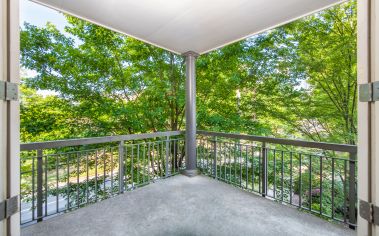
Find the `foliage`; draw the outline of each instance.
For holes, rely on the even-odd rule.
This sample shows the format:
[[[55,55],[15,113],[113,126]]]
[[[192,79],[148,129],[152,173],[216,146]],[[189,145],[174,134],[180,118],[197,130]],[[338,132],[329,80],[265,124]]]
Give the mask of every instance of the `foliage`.
[[[210,53],[199,59],[198,67],[199,115],[200,125],[207,129],[217,128],[221,130],[289,137],[298,137],[320,141],[338,142],[354,144],[356,139],[356,95],[357,91],[356,74],[356,5],[355,0],[342,5],[259,35]]]
[[[356,137],[356,2],[352,1],[342,5],[228,46],[202,56],[197,61],[197,80],[198,128],[203,129],[307,139],[355,144]],[[23,106],[22,120],[23,141],[57,139],[53,137],[81,137],[182,129],[184,124],[184,61],[182,57],[73,17],[66,16],[69,23],[63,34],[50,24],[42,29],[26,23],[21,33],[22,67],[38,72],[36,77],[24,79],[25,89],[45,89],[57,92],[59,97],[33,97],[50,106]],[[32,117],[50,114],[50,109],[63,114],[60,121],[64,128],[52,125],[50,118]],[[48,99],[65,105],[55,105]],[[25,92],[24,99],[32,99]],[[43,129],[46,134],[39,133],[37,129]]]
[[[70,25],[65,28],[71,37],[66,36],[50,24],[43,28],[39,28],[26,23],[21,33],[21,62],[24,68],[38,72],[38,76],[31,78],[25,78],[24,82],[27,87],[35,89],[45,89],[55,91],[59,94],[59,98],[68,102],[71,106],[71,110],[75,116],[76,124],[64,124],[81,130],[72,134],[81,137],[145,132],[163,130],[174,130],[181,129],[183,125],[184,104],[183,69],[183,61],[181,57],[89,23],[67,16]],[[39,134],[31,133],[35,136]]]

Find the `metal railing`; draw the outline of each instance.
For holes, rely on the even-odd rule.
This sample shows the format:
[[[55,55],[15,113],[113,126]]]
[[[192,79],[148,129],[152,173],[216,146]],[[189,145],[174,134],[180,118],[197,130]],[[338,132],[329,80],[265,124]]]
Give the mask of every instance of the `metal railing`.
[[[352,145],[347,145],[312,142],[247,135],[201,131],[198,131],[197,146],[197,164],[202,173],[217,179],[237,186],[241,188],[282,203],[295,206],[305,211],[313,213],[325,218],[343,222],[352,228],[356,228],[357,210],[357,190],[356,186],[357,182],[356,175],[357,163],[356,159],[357,147]]]
[[[21,144],[21,221],[23,225],[40,221],[47,217],[78,208],[145,185],[157,179],[164,178],[177,174],[179,170],[185,168],[185,160],[183,131],[164,132],[66,140]],[[313,213],[325,218],[343,222],[353,228],[356,227],[357,212],[356,207],[357,192],[356,188],[357,146],[273,138],[257,136],[203,131],[197,131],[197,166],[204,174],[276,201],[295,206],[302,210]]]
[[[45,218],[59,213],[79,208],[90,203],[96,202],[149,183],[160,178],[165,178],[176,174],[184,167],[184,140],[182,131],[173,131],[144,134],[138,134],[93,138],[89,138],[55,141],[21,144],[21,195],[21,224],[27,224],[33,222],[40,221]]]

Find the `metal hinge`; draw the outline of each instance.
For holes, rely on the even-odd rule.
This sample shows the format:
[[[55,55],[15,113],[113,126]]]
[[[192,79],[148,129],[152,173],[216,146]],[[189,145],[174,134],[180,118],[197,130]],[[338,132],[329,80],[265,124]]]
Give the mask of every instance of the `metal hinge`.
[[[19,209],[18,196],[15,196],[0,202],[0,221],[6,219],[19,211]]]
[[[377,225],[379,225],[379,207],[371,203],[365,202],[367,201],[360,200],[359,203],[359,214],[362,218],[366,220],[370,223]]]
[[[0,81],[0,99],[4,101],[17,101],[18,99],[18,89],[19,85],[17,83],[13,83],[4,81]]]
[[[377,81],[373,83],[363,84],[359,85],[359,101],[362,102],[372,102],[379,101],[379,81]]]

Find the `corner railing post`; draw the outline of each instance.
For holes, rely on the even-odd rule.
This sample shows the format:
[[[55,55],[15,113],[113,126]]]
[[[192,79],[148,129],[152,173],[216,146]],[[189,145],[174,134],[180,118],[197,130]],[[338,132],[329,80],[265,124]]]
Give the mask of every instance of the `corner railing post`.
[[[166,148],[165,163],[165,177],[167,178],[169,175],[169,158],[170,152],[169,148],[170,144],[169,146],[170,142],[169,144],[170,140],[170,136],[166,136]]]
[[[119,165],[119,193],[123,193],[124,191],[124,141],[120,141],[119,144],[119,159],[118,157]]]
[[[217,178],[217,138],[218,137],[214,136],[213,143],[213,151],[214,155],[213,168],[213,175],[216,180]]]
[[[356,178],[356,160],[357,154],[355,153],[350,153],[349,156],[349,223],[352,225],[348,226],[353,229],[355,229],[355,225],[357,221],[356,216],[356,198],[357,192],[355,180]]]
[[[42,221],[43,217],[43,151],[44,150],[40,149],[38,150],[37,151],[37,222]]]
[[[262,184],[261,182],[262,188],[262,196],[265,197],[266,197],[267,193],[267,174],[267,153],[266,144],[264,141],[262,144],[262,178]],[[253,184],[254,186],[254,183]]]

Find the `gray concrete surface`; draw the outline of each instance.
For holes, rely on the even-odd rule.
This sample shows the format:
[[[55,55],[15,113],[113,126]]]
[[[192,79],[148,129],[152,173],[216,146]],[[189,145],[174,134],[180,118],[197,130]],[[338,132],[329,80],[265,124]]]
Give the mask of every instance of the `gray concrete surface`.
[[[273,235],[277,236],[288,235],[320,235],[324,236],[331,235],[355,235],[355,231],[349,229],[341,225],[330,223],[321,219],[293,208],[285,206],[244,191],[229,185],[204,176],[189,177],[178,175],[138,189],[66,214],[49,219],[43,222],[26,227],[22,229],[22,236],[35,235],[42,236],[47,235],[92,236],[99,235],[103,236],[110,235],[218,235]]]

